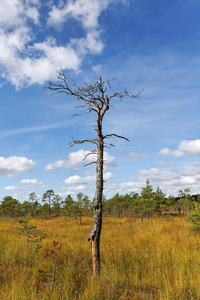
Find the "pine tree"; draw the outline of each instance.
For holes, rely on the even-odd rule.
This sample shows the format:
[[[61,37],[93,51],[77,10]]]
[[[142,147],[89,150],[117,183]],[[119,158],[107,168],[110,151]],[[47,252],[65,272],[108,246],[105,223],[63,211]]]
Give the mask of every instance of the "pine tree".
[[[153,208],[155,212],[160,214],[166,206],[166,196],[163,192],[158,186],[156,190],[153,194],[153,198],[154,202],[153,204]]]
[[[146,216],[148,218],[152,218],[152,216],[154,209],[153,193],[153,189],[151,185],[150,184],[149,180],[147,179],[146,183],[146,187],[143,187],[140,195],[139,199],[141,203],[141,207],[143,211],[143,216]]]

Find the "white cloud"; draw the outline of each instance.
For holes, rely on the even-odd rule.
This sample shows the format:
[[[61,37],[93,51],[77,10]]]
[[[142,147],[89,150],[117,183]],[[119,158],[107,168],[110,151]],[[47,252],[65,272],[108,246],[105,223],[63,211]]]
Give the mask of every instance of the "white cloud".
[[[10,177],[18,175],[26,171],[31,171],[36,167],[36,163],[31,160],[32,159],[27,159],[26,157],[22,157],[12,156],[7,158],[1,157],[0,158],[0,176],[8,176]]]
[[[0,61],[2,76],[18,87],[21,85],[21,80],[26,80],[28,74],[20,74],[23,70],[23,65],[27,62],[27,58],[22,58],[21,53],[25,54],[27,49],[26,46],[33,38],[34,36],[28,24],[28,22],[36,24],[39,24],[39,12],[38,8],[39,2],[30,0],[26,2],[22,0],[1,0],[0,5]]]
[[[0,21],[1,25],[3,25],[7,28],[16,28],[16,26],[19,26],[23,24],[24,20],[31,19],[32,21],[33,22],[37,24],[39,20],[39,13],[38,9],[39,1],[37,0],[29,0],[25,2],[26,1],[18,0],[1,0],[0,3]]]
[[[65,181],[66,184],[87,184],[95,181],[96,179],[96,175],[92,176],[81,177],[78,175],[73,175],[75,176],[71,176],[67,179]],[[105,180],[109,180],[115,177],[114,176],[111,172],[110,172],[108,172],[104,174],[104,178]]]
[[[91,151],[86,151],[82,149],[78,150],[80,151],[70,153],[67,161],[63,161],[63,160],[56,161],[52,164],[48,164],[45,168],[47,170],[52,170],[56,168],[60,168],[75,169],[76,166],[79,165],[88,164],[96,161],[96,154],[94,154],[88,155],[90,152]],[[104,162],[105,167],[111,166],[115,166],[115,157],[111,156],[106,152],[104,152],[104,156],[105,164]],[[83,162],[83,160],[86,157],[86,158]]]
[[[78,71],[84,56],[88,53],[93,54],[97,54],[101,53],[103,46],[102,40],[100,35],[101,31],[99,27],[98,20],[100,15],[111,3],[124,2],[123,0],[113,1],[115,0],[88,0],[60,1],[57,7],[50,1],[49,8],[49,13],[48,20],[43,20],[43,25],[39,19],[44,18],[42,6],[45,4],[38,0],[0,0],[0,66],[1,76],[7,80],[18,89],[22,87],[26,84],[30,85],[36,83],[42,84],[47,80],[51,80],[56,79],[56,72],[61,68]],[[81,24],[85,31],[81,36],[69,39],[68,43],[64,45],[60,45],[52,35],[46,40],[38,42],[38,34],[41,30],[42,25],[45,32],[44,22],[47,21],[48,25],[55,26],[61,25],[69,20],[69,18],[72,18]]]
[[[178,148],[178,150],[175,150],[173,151],[168,148],[164,148],[159,151],[158,154],[163,155],[165,155],[171,157],[180,157],[187,154],[190,156],[199,156],[200,154],[200,139],[195,139],[197,140],[182,140],[179,145]]]
[[[179,147],[177,148],[181,151],[187,152],[187,154],[192,156],[199,155],[200,155],[200,139],[195,139],[197,140],[189,140],[191,141],[185,140],[181,141]]]
[[[76,194],[77,191],[83,191],[87,189],[87,190],[89,189],[85,187],[87,186],[81,185],[76,185],[74,186],[70,186],[66,188],[62,188],[63,193],[62,194],[62,195],[66,195],[64,196],[71,194]]]
[[[77,186],[69,187],[69,190],[77,191],[81,191],[86,190],[86,187],[83,185],[79,185]]]
[[[196,176],[194,177],[200,176],[200,164],[196,163],[193,163],[195,164],[189,166],[183,167],[182,172],[181,170],[181,175],[186,176]]]
[[[49,14],[48,24],[53,26],[57,25],[57,26],[61,25],[65,22],[70,18],[74,18],[75,19],[81,23],[85,29],[89,30],[98,27],[98,18],[103,10],[105,10],[114,0],[77,0],[73,1],[66,1],[60,2],[59,6],[58,7],[54,6]]]
[[[142,182],[138,182],[133,179],[135,178],[131,178],[128,182],[121,183],[120,187],[122,191],[126,190],[128,192],[134,192],[141,191],[141,190],[144,185],[144,183]]]
[[[20,190],[18,191],[22,190],[26,190],[27,188],[27,187],[13,186],[8,186],[4,188],[5,191],[9,191]]]
[[[89,51],[92,54],[100,54],[103,49],[103,44],[100,38],[100,32],[95,30],[87,33],[85,38],[76,39],[72,39],[71,41],[71,45],[77,49],[77,52],[81,55],[85,54]]]
[[[177,170],[172,170],[162,171],[157,168],[152,168],[148,170],[140,170],[138,173],[138,180],[140,181],[144,181],[145,178],[145,182],[148,178],[151,182],[160,182],[165,181],[170,179],[171,180],[175,180],[180,178],[181,177],[177,174]]]
[[[110,184],[106,184],[105,186],[105,190],[106,192],[111,191],[120,192],[124,192],[128,193],[133,192],[140,192],[143,186],[144,186],[144,182],[140,182],[138,181],[134,178],[130,178],[130,180],[126,182],[123,182],[119,184],[114,183]]]
[[[95,73],[99,74],[102,70],[102,65],[95,65],[97,66],[93,66],[92,69]]]
[[[171,151],[171,150],[167,148],[163,148],[157,153],[160,155],[165,155],[171,157],[175,157],[177,158],[183,156],[185,153],[179,150],[177,150]]]
[[[81,149],[76,152],[71,152],[69,155],[69,160],[67,162],[69,168],[72,168],[78,165],[82,164],[86,164],[90,163],[94,161],[96,161],[96,154],[92,154],[88,155],[90,152],[91,151],[86,151],[82,149]],[[86,156],[87,154],[87,157],[84,162],[83,160]]]
[[[114,156],[110,156],[107,152],[104,152],[104,169],[106,169],[108,167],[115,167],[116,165],[115,161],[115,157]]]
[[[37,185],[35,184],[39,185],[42,185],[42,182],[40,181],[37,180],[39,179],[22,179],[20,182],[24,184],[30,184]]]
[[[110,180],[114,178],[115,177],[113,173],[109,172],[105,173],[103,177],[105,181],[106,180]]]
[[[51,80],[56,78],[56,73],[61,67],[69,69],[78,70],[80,62],[78,55],[70,46],[64,47],[59,46],[50,44],[49,40],[39,44],[34,44],[31,49],[34,52],[38,54],[40,58],[28,57],[20,57],[13,51],[9,56],[10,49],[8,46],[4,47],[6,49],[2,52],[7,51],[8,55],[7,55],[5,63],[3,63],[0,56],[0,62],[4,67],[4,71],[1,76],[5,78],[9,81],[18,89],[22,87],[25,83],[30,84],[38,83],[43,84],[47,79]],[[0,50],[1,53],[2,46]],[[62,58],[65,56],[65,59]],[[1,36],[0,39],[1,42]]]
[[[105,184],[105,191],[125,192],[128,193],[132,192],[136,192],[140,193],[142,188],[146,185],[145,183],[147,178],[153,186],[155,190],[158,185],[167,195],[171,194],[176,196],[180,190],[186,188],[190,188],[191,193],[198,193],[200,189],[200,164],[196,163],[188,166],[181,169],[174,169],[163,171],[156,168],[152,168],[148,170],[144,169],[142,170],[138,170],[136,177],[132,177],[128,180],[124,182],[108,184]]]
[[[96,177],[97,176],[91,176],[81,177],[78,175],[73,175],[75,176],[71,176],[67,179],[65,181],[66,184],[87,184],[91,182],[95,181]]]

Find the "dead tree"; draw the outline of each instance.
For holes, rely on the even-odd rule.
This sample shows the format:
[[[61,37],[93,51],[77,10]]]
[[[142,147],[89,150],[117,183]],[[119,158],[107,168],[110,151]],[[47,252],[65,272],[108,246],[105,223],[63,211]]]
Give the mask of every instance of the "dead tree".
[[[103,185],[104,147],[114,147],[113,143],[109,143],[105,140],[115,137],[129,141],[128,139],[122,136],[112,133],[104,135],[102,128],[104,115],[110,109],[110,103],[113,98],[118,98],[121,100],[125,97],[129,97],[133,98],[137,97],[140,93],[135,94],[133,93],[128,93],[126,89],[121,92],[116,92],[110,95],[107,93],[111,86],[112,80],[110,80],[103,82],[101,78],[93,84],[84,83],[84,87],[79,87],[74,81],[72,85],[69,85],[64,71],[62,68],[57,77],[58,82],[54,83],[49,80],[48,86],[43,89],[52,91],[51,96],[60,93],[65,93],[66,95],[75,96],[80,103],[76,108],[82,110],[81,113],[76,114],[73,116],[77,116],[94,112],[96,115],[96,123],[95,127],[96,135],[95,139],[73,140],[69,143],[72,146],[76,144],[81,144],[87,142],[94,144],[96,146],[96,150],[91,151],[84,159],[86,159],[89,154],[97,154],[97,160],[86,165],[94,163],[96,164],[96,185],[95,198],[93,207],[94,221],[94,226],[87,241],[92,241],[92,248],[93,270],[94,276],[99,275],[101,267],[100,262],[100,240],[102,224],[102,205]]]

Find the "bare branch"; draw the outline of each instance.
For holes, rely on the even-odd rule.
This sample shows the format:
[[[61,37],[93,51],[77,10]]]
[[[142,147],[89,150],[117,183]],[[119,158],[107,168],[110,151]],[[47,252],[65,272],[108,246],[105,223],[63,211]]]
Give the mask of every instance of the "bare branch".
[[[97,140],[95,139],[90,139],[78,140],[74,140],[72,137],[73,141],[72,140],[69,144],[71,147],[75,145],[76,144],[81,144],[85,142],[89,142],[93,143],[97,145]]]
[[[103,146],[106,147],[107,147],[110,148],[108,147],[109,146],[113,147],[114,147],[116,146],[110,143],[104,142],[103,143],[103,144],[108,146]]]
[[[112,148],[106,145],[104,145],[104,149],[105,148],[111,149]]]
[[[75,83],[72,87],[68,85],[67,80],[65,74],[65,72],[62,68],[61,70],[58,74],[57,79],[60,80],[61,83],[60,84],[54,83],[51,81],[48,82],[48,86],[43,88],[44,90],[57,91],[53,94],[64,93],[68,95],[75,96],[79,99],[87,102],[90,101],[86,96],[85,98],[84,92],[82,88],[78,88],[76,84]]]
[[[83,108],[87,107],[88,103],[83,104],[85,105],[79,105],[73,107],[76,109]]]
[[[88,156],[93,154],[97,154],[97,150],[90,150],[92,151],[84,156],[86,157],[82,160],[85,161]]]
[[[90,113],[92,110],[88,110],[90,111],[87,111],[77,114],[74,113],[72,116],[72,119],[75,117],[86,114]]]
[[[114,98],[118,97],[121,101],[124,97],[136,98],[141,94],[143,90],[137,93],[130,93],[125,89],[124,91],[120,92],[116,92],[108,97],[108,101],[109,100],[113,98]]]
[[[96,164],[98,162],[91,162],[89,163],[84,165],[84,166],[88,166],[92,164]]]
[[[116,134],[108,134],[104,136],[103,135],[103,139],[111,137],[115,137],[123,139],[127,141],[128,141],[130,140],[125,137],[121,136],[120,136]]]

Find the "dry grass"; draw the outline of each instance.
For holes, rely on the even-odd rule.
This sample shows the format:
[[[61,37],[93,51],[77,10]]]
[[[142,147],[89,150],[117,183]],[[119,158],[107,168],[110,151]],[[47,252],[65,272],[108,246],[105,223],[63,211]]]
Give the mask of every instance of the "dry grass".
[[[119,299],[170,299],[200,299],[200,235],[192,233],[188,230],[189,224],[184,217],[174,219],[174,223],[158,218],[151,221],[144,220],[144,225],[139,220],[132,223],[132,219],[121,219],[105,218],[103,222],[103,228],[101,242],[102,271],[99,280],[92,278],[92,265],[90,244],[86,241],[93,224],[92,218],[83,218],[83,225],[75,224],[74,220],[66,221],[61,217],[53,219],[35,219],[31,222],[46,234],[46,238],[40,243],[42,247],[39,252],[35,254],[35,244],[32,244],[29,250],[26,249],[26,241],[21,241],[19,234],[16,230],[17,220],[0,219],[0,299],[6,300],[59,299],[110,300]],[[49,280],[50,276],[37,284],[33,281],[39,276],[38,269],[51,273],[52,269],[51,264],[44,256],[44,249],[52,249],[54,240],[62,243],[62,247],[58,252],[57,266],[62,265],[56,272],[56,278],[54,288]]]

